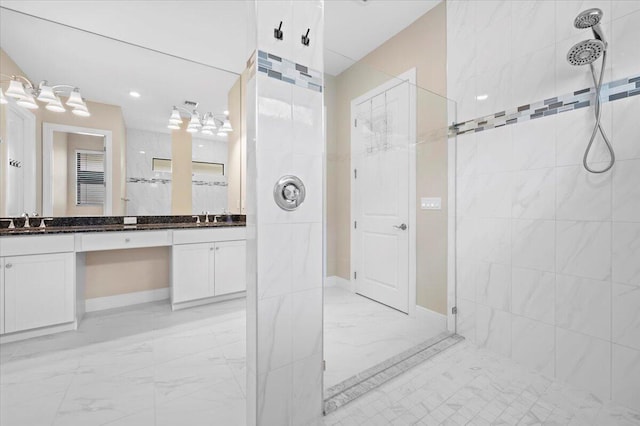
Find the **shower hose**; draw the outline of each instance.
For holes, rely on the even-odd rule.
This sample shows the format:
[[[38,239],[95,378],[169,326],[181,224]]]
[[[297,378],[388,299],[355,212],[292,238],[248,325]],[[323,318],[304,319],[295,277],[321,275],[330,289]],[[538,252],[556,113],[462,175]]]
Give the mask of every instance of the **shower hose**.
[[[595,115],[596,121],[587,147],[584,154],[583,160],[583,164],[586,170],[592,173],[604,173],[611,169],[615,162],[615,154],[611,143],[601,125],[601,108],[600,93],[605,69],[607,53],[605,49],[603,56],[599,78],[597,79],[594,64],[589,63],[594,83],[596,87],[595,108]],[[610,154],[610,162],[606,168],[600,170],[592,169],[589,165],[587,160],[593,144],[597,135],[598,130],[602,136]]]

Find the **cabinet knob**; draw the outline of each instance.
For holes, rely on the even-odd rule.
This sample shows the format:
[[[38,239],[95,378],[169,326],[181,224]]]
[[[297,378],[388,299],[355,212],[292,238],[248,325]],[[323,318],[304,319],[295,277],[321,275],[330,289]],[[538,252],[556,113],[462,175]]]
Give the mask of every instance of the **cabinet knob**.
[[[210,247],[210,251],[213,251],[215,249],[212,247]]]
[[[5,266],[6,269],[8,269],[12,268],[13,265],[11,263],[7,263]]]

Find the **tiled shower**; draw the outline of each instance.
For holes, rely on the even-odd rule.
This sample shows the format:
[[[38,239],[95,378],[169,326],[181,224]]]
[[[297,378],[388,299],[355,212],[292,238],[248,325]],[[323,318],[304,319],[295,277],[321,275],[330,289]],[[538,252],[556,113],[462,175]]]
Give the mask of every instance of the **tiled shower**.
[[[599,398],[634,407],[640,406],[640,185],[640,102],[638,78],[640,74],[640,3],[631,1],[448,1],[447,6],[448,62],[448,96],[458,101],[458,121],[463,132],[457,138],[457,279],[458,333],[480,346],[495,351],[531,368],[593,392]],[[594,86],[587,67],[572,67],[564,57],[573,44],[590,37],[590,32],[573,28],[573,20],[578,13],[594,6],[604,11],[602,26],[609,39],[610,62],[605,71],[603,97],[602,124],[616,151],[617,161],[610,173],[590,174],[582,167],[582,156],[594,125],[593,93],[582,90]],[[588,160],[597,166],[610,159],[601,138]]]

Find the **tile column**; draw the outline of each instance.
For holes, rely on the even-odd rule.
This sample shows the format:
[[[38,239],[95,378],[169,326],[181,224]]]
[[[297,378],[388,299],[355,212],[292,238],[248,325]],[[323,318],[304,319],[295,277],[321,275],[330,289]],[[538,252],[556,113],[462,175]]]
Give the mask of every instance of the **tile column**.
[[[320,424],[322,420],[322,340],[323,218],[324,131],[323,121],[323,0],[299,1],[255,1],[257,23],[257,50],[252,57],[250,77],[247,84],[247,227],[248,233],[247,343],[247,424],[262,426],[307,425]],[[305,185],[306,199],[295,211],[284,211],[274,202],[274,187],[279,178],[286,175],[298,176]],[[279,27],[281,21],[283,35],[282,40],[274,39],[274,29]],[[308,29],[310,42],[308,46],[301,42]]]

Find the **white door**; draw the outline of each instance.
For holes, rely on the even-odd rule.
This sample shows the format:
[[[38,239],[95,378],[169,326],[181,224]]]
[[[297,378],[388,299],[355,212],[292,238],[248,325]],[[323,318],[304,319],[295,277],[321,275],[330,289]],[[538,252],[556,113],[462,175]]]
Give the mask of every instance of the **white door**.
[[[246,241],[229,241],[215,244],[215,295],[222,295],[246,290]]]
[[[357,293],[406,313],[409,313],[409,227],[414,226],[409,220],[410,164],[409,144],[412,133],[410,129],[410,82],[400,83],[396,80],[385,84],[352,102],[352,165],[354,170],[352,174],[352,257],[353,277]]]
[[[4,258],[4,288],[5,318],[4,331],[7,333],[64,323],[73,321],[75,312],[74,253],[19,256]]]
[[[172,303],[188,301],[214,296],[213,278],[214,274],[213,252],[214,244],[204,243],[202,244],[190,244],[174,246],[172,252]]]

